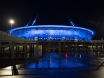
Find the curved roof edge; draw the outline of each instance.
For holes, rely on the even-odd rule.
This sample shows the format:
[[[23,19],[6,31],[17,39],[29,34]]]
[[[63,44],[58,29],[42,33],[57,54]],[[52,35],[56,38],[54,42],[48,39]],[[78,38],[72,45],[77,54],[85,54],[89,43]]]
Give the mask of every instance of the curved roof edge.
[[[95,32],[89,29],[81,27],[73,26],[61,25],[36,25],[34,26],[28,26],[15,28],[8,31],[10,34],[14,31],[17,30],[27,28],[35,28],[39,27],[37,28],[45,27],[43,28],[52,27],[53,28],[54,27],[58,27],[62,28],[60,27],[65,28],[73,28],[86,30],[92,33],[93,36],[95,33]]]

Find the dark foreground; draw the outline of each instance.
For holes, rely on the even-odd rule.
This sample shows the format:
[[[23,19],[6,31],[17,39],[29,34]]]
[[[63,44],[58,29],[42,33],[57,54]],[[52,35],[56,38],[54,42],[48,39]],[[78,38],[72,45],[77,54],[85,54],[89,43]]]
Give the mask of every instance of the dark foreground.
[[[11,68],[10,66],[3,68],[0,69],[0,78],[104,78],[104,66],[100,64],[103,63],[104,59],[104,58],[96,58],[96,59],[89,61],[89,62],[93,64],[92,66],[88,67],[80,67],[66,68],[53,68],[49,69],[49,68],[44,69],[46,68],[36,69],[26,69],[22,68],[20,69],[16,69],[14,73],[16,74],[12,75]],[[99,66],[100,65],[102,66],[97,70],[96,70]]]

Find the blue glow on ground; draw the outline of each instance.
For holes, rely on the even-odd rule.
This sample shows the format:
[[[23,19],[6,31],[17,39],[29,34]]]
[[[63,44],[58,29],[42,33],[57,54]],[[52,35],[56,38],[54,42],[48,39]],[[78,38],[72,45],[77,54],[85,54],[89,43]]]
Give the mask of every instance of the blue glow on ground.
[[[51,40],[55,41],[56,40],[62,40],[62,37],[65,37],[65,40],[72,40],[76,38],[80,41],[81,40],[85,40],[89,42],[92,38],[94,34],[94,32],[92,30],[80,27],[71,26],[57,25],[37,25],[35,26],[29,26],[16,28],[8,31],[10,34],[21,38],[25,38],[29,39],[34,40],[34,37],[38,37],[40,40],[45,41],[43,40],[48,40],[49,37],[51,37]]]
[[[57,53],[51,53],[50,55],[47,54],[47,55],[46,55],[42,58],[39,60],[39,62],[38,62],[38,68],[70,68],[70,67],[85,67],[85,66],[88,66],[85,64],[81,62],[83,60],[86,60],[82,58],[82,59],[77,59],[77,62],[76,62],[76,58],[75,57],[71,57],[67,59],[67,58],[63,58],[60,60],[60,63],[58,59],[58,54]],[[27,65],[27,68],[36,68],[36,63],[34,62]],[[50,56],[50,57],[49,56]]]
[[[36,68],[36,63],[33,63],[29,65],[28,68]]]

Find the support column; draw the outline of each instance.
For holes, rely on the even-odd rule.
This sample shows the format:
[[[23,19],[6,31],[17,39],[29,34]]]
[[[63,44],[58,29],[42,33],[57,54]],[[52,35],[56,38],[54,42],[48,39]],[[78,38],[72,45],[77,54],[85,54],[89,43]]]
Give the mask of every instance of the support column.
[[[33,59],[34,57],[34,45],[33,43],[32,48],[33,54],[32,52],[33,55]]]
[[[25,41],[24,46],[24,59],[28,58],[27,57],[27,52],[26,54],[27,50],[27,46]]]
[[[71,52],[70,43],[69,43],[68,47],[68,51]]]
[[[16,54],[17,52],[17,45],[16,47]]]
[[[61,42],[58,43],[59,53],[59,68],[61,68]]]
[[[38,40],[36,43],[36,60],[38,60]]]
[[[76,44],[76,65],[78,68],[78,58],[77,60],[78,56],[77,46],[77,42],[75,42]]]
[[[87,44],[87,52],[89,52],[88,45],[90,44]]]
[[[17,60],[18,56],[18,52],[17,45],[15,47],[16,56],[15,56]]]
[[[98,56],[98,45],[100,44],[97,44],[96,47],[96,53],[95,51],[97,58]]]
[[[12,40],[11,45],[11,59],[14,59],[14,42]]]
[[[93,46],[93,42],[92,45],[92,59],[94,57]]]
[[[77,42],[75,42],[76,44],[76,59],[78,54],[77,49]]]
[[[43,57],[45,53],[46,55],[46,52],[45,43],[42,43],[42,55]]]
[[[19,46],[18,44],[17,48],[18,52],[18,58],[20,58]]]
[[[38,41],[36,41],[36,68],[38,68]]]
[[[46,53],[45,50],[45,46],[43,42],[42,44],[42,56]]]
[[[18,54],[19,52],[19,44],[18,46]]]
[[[12,64],[11,67],[12,75],[14,75],[14,68],[13,70],[14,62],[14,42],[12,40],[11,45],[11,60]]]
[[[48,59],[49,57],[48,62],[48,68],[50,68],[50,42],[48,42]]]
[[[9,52],[11,52],[11,45],[9,45]]]
[[[27,53],[27,46],[25,41],[23,45],[24,59],[25,59],[24,62],[24,68],[26,68],[27,62],[26,64],[27,55],[26,51]]]
[[[85,43],[83,41],[83,51],[85,54]]]
[[[32,56],[32,44],[29,44],[29,58],[33,57]]]
[[[100,43],[99,47],[98,56],[101,56],[102,50],[102,45]]]
[[[50,52],[50,42],[48,42],[48,56],[50,59],[50,54],[49,56]]]
[[[61,57],[61,42],[58,43],[59,49],[59,60]]]
[[[31,50],[30,55],[31,53],[31,57],[32,59],[33,51],[33,47],[31,43],[30,47],[31,45]]]
[[[89,42],[87,45],[87,51],[90,56],[90,50],[88,46],[89,46]]]
[[[19,46],[17,44],[17,52],[19,55]]]

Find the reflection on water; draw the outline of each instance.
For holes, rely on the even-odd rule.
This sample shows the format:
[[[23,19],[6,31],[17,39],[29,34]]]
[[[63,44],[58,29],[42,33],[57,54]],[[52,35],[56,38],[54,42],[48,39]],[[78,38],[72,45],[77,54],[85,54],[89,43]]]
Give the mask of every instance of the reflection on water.
[[[61,59],[59,59],[59,55],[56,53],[55,52],[48,54],[44,55],[41,59],[40,58],[37,64],[35,61],[31,63],[27,63],[26,66],[28,68],[37,68],[35,67],[40,68],[64,68],[77,67],[83,67],[87,66],[84,62],[84,60],[88,59],[87,60],[89,59],[87,58],[83,58],[79,57],[79,58],[68,56],[70,55],[66,54],[61,55]]]

